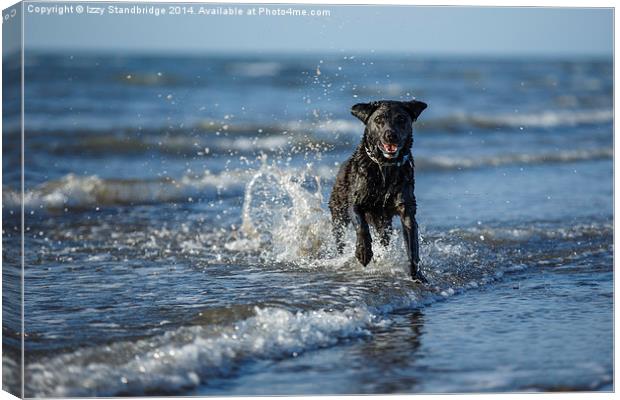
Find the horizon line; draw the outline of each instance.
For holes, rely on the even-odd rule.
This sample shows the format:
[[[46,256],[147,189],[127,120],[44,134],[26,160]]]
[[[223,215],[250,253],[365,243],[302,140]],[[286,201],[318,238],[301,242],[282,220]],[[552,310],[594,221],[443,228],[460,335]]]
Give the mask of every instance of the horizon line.
[[[98,49],[76,47],[72,48],[65,48],[61,47],[51,48],[36,47],[30,48],[26,46],[24,51],[48,55],[74,53],[93,55],[97,54],[104,55],[118,54],[123,55],[130,55],[138,57],[151,56],[163,57],[167,56],[176,57],[200,57],[208,55],[223,56],[261,56],[271,56],[301,55],[305,56],[320,55],[379,56],[390,56],[430,58],[481,58],[490,59],[494,58],[503,59],[519,57],[528,57],[547,60],[572,58],[573,59],[614,59],[615,53],[587,52],[562,52],[552,53],[540,51],[526,52],[434,52],[424,51],[420,52],[391,50],[350,50],[342,49],[338,50],[330,49],[325,50],[315,49],[275,49],[255,50],[191,49],[163,49],[159,50],[151,49],[141,49],[105,47]],[[9,56],[13,53],[18,53],[21,49],[17,49],[2,56]]]

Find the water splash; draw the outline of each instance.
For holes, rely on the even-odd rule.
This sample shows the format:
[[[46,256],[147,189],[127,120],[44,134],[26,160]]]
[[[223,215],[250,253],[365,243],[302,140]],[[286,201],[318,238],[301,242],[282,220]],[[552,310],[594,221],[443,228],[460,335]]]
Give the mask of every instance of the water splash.
[[[324,207],[320,177],[312,173],[311,166],[300,172],[285,170],[264,164],[256,174],[251,178],[246,187],[242,212],[242,222],[241,229],[243,234],[242,243],[252,249],[262,248],[264,257],[280,262],[305,259],[329,252],[330,220]],[[226,244],[228,249],[240,249],[239,242]]]

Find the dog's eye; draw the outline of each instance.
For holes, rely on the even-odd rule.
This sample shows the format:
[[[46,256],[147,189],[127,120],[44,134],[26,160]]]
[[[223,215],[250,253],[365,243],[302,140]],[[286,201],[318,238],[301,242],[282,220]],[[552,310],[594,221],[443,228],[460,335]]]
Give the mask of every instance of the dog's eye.
[[[401,125],[405,124],[406,120],[403,116],[398,116],[396,119],[396,123]]]
[[[384,120],[382,116],[378,116],[376,117],[375,117],[374,121],[376,124],[380,124],[383,123],[383,119]]]

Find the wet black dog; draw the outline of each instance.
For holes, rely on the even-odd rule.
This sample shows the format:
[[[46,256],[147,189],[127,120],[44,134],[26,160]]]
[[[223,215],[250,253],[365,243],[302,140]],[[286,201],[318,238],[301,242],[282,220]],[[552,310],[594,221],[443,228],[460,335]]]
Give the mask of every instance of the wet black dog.
[[[339,253],[344,249],[343,235],[345,227],[350,223],[354,225],[357,237],[355,256],[365,267],[371,260],[373,256],[369,224],[373,226],[378,233],[380,243],[386,247],[389,243],[392,227],[392,218],[398,214],[402,224],[412,279],[423,282],[427,281],[418,267],[419,255],[418,227],[415,219],[416,211],[416,200],[414,194],[414,167],[411,151],[413,141],[412,124],[427,106],[424,102],[413,100],[408,102],[392,101],[381,101],[355,104],[350,112],[365,124],[364,137],[353,154],[340,168],[328,203],[332,217],[333,231]]]

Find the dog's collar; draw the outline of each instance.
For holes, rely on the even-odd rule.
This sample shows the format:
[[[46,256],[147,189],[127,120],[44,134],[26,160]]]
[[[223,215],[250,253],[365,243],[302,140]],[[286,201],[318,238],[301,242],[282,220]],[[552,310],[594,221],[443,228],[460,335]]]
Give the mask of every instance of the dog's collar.
[[[395,166],[399,167],[403,165],[409,161],[409,154],[407,154],[399,161],[382,161],[376,158],[366,146],[364,146],[366,153],[371,160],[380,166]]]

